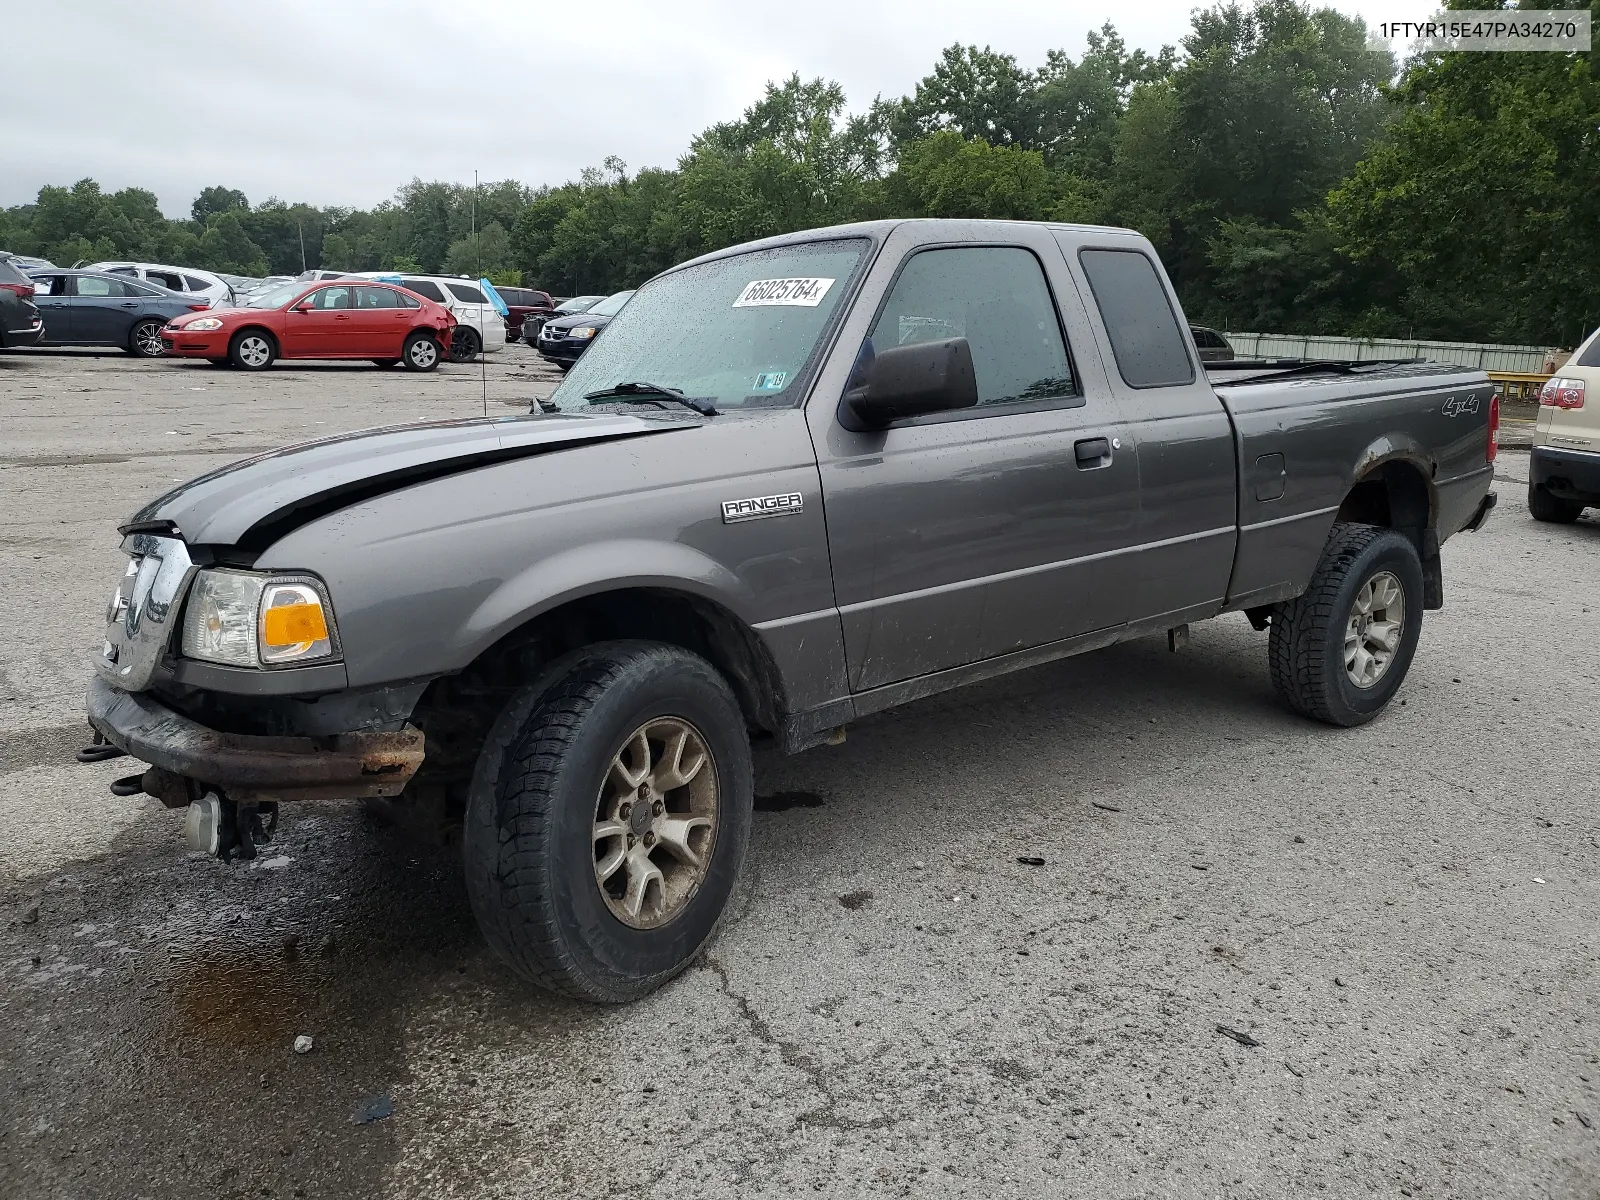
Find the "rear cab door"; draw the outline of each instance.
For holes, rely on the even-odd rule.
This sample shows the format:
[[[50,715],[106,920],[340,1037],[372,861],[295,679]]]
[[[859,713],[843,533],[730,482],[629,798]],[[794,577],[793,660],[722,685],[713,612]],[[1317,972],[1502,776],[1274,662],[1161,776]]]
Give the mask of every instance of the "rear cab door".
[[[1078,293],[1049,230],[1041,226],[942,222],[930,242],[928,226],[907,222],[890,230],[811,396],[807,415],[819,461],[834,576],[852,690],[857,693],[1119,625],[1123,603],[1114,573],[1098,560],[1118,557],[1137,527],[1139,477],[1116,398],[1109,390]],[[877,431],[851,432],[837,418],[842,395],[877,349],[948,337],[966,337],[972,352],[981,402],[974,408],[911,418]]]
[[[1127,563],[1122,566],[1128,589],[1127,621],[1156,629],[1214,615],[1224,604],[1238,540],[1237,455],[1232,421],[1203,371],[1190,329],[1153,247],[1141,236],[1116,231],[1060,229],[1055,234],[1083,295],[1106,363],[1109,385],[1126,420],[1141,479],[1140,509]]]

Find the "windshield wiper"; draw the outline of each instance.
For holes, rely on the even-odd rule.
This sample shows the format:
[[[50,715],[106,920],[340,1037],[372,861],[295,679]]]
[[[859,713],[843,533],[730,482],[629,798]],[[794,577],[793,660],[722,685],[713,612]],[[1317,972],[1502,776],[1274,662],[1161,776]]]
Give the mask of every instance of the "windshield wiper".
[[[612,399],[621,402],[653,403],[660,398],[677,403],[704,415],[716,415],[718,411],[712,402],[706,398],[688,396],[679,389],[643,381],[628,381],[584,394],[584,400],[591,402],[603,399]]]

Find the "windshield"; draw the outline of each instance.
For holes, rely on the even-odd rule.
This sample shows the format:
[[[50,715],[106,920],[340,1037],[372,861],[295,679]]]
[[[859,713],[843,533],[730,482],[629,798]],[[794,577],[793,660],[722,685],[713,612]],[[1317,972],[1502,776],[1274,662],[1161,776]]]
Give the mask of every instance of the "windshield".
[[[256,309],[274,309],[287,304],[304,290],[304,284],[298,280],[250,294],[245,300],[244,307]]]
[[[601,316],[614,316],[624,307],[635,293],[631,290],[613,294],[587,310],[588,315]]]
[[[745,406],[782,406],[794,403],[801,378],[866,252],[867,240],[856,238],[792,245],[713,260],[659,277],[639,290],[578,361],[551,399],[560,409],[577,412],[589,406],[584,395],[635,380],[675,388],[692,397],[709,399],[720,411]]]

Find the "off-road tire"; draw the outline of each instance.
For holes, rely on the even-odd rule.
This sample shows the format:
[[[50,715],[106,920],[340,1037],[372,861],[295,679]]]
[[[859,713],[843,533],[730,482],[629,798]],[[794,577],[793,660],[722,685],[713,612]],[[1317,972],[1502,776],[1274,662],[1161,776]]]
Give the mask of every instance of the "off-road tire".
[[[1571,524],[1581,516],[1585,506],[1578,502],[1554,496],[1546,488],[1530,483],[1528,490],[1528,509],[1534,519],[1543,522],[1561,524]]]
[[[1290,709],[1315,720],[1343,727],[1365,724],[1379,714],[1402,684],[1419,641],[1424,594],[1421,562],[1414,544],[1399,532],[1362,524],[1335,523],[1305,593],[1276,607],[1272,615],[1269,639],[1269,668],[1273,690]],[[1344,653],[1345,630],[1358,592],[1368,580],[1385,570],[1399,580],[1404,602],[1404,621],[1399,645],[1385,673],[1368,689],[1357,688],[1346,669]]]
[[[624,1003],[652,991],[688,967],[715,929],[735,886],[747,842],[752,813],[753,781],[748,734],[737,702],[724,678],[705,659],[676,647],[641,641],[613,641],[586,647],[555,661],[510,701],[487,736],[473,775],[463,833],[467,894],[491,950],[518,975],[549,990],[596,1003]],[[653,929],[630,928],[610,912],[595,878],[593,831],[597,799],[614,755],[639,724],[657,716],[675,716],[693,723],[710,747],[719,790],[716,834],[704,878],[677,917]]]

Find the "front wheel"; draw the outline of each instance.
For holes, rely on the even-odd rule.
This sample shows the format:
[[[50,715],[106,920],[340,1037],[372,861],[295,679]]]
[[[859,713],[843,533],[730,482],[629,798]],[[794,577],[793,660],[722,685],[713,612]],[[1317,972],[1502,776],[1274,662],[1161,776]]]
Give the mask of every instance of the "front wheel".
[[[408,336],[402,348],[401,362],[408,371],[425,372],[433,371],[439,364],[441,353],[439,343],[428,333],[417,331]]]
[[[469,362],[476,358],[481,348],[481,341],[476,331],[468,327],[457,325],[453,333],[451,343],[451,362]]]
[[[1411,540],[1392,530],[1357,524],[1335,524],[1305,594],[1278,606],[1272,617],[1269,644],[1270,673],[1274,690],[1290,709],[1325,723],[1348,727],[1373,720],[1401,686],[1418,644],[1424,600],[1421,561]]]
[[[712,934],[737,881],[751,822],[753,787],[749,742],[741,711],[725,679],[705,660],[676,646],[617,640],[581,649],[556,662],[511,701],[485,741],[472,780],[464,832],[464,857],[469,899],[489,945],[517,974],[541,986],[591,1002],[617,1003],[641,997],[684,970]]]
[[[1528,507],[1531,514],[1537,521],[1560,524],[1571,524],[1581,516],[1585,506],[1581,503],[1554,496],[1546,488],[1530,483],[1528,491]]]
[[[155,358],[164,355],[164,347],[161,336],[162,322],[157,320],[141,320],[131,328],[127,348],[135,357]]]
[[[244,330],[234,336],[229,346],[229,361],[236,367],[243,370],[258,371],[268,368],[276,356],[276,349],[268,335],[260,330]]]

